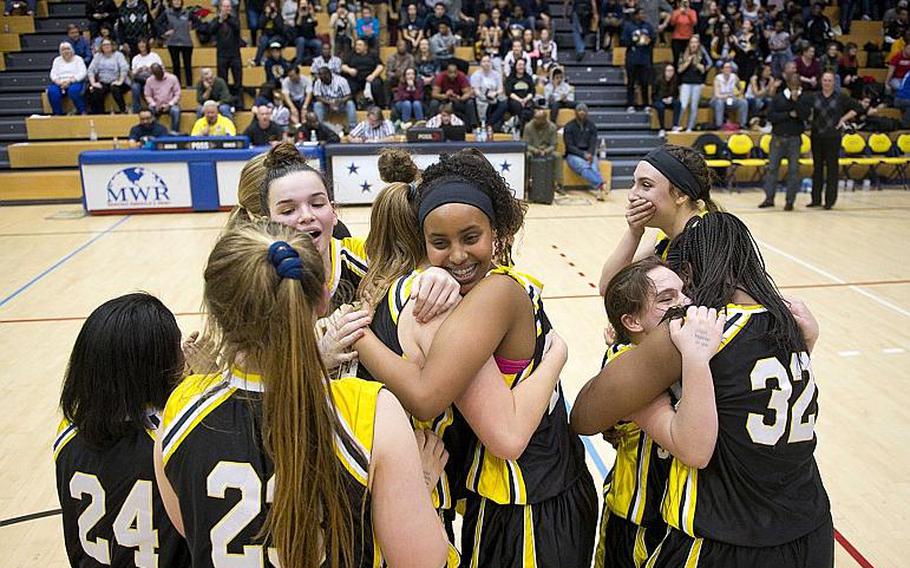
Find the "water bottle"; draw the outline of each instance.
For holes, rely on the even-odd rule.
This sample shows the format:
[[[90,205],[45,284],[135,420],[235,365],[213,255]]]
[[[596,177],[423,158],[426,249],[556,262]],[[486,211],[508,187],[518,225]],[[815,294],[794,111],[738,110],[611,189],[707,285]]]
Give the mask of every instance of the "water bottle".
[[[862,189],[862,191],[870,191],[871,187],[871,180],[867,178],[863,180]]]
[[[803,178],[802,182],[801,183],[801,192],[804,193],[811,193],[812,187],[812,180],[809,178]]]
[[[314,144],[318,143],[318,141],[317,134],[315,129],[312,129],[310,135],[310,142]]]
[[[98,134],[95,126],[95,122],[92,118],[89,125],[90,127],[89,137],[90,141],[94,141],[93,142],[98,140]]]
[[[488,138],[487,137],[487,128],[485,120],[481,120],[481,124],[480,129],[478,133],[479,135],[477,139],[478,142],[486,142]]]
[[[601,138],[598,148],[598,160],[605,160],[606,158],[607,148],[605,139]]]
[[[119,140],[118,137],[115,136],[113,139],[113,149],[115,149],[116,150],[120,148]]]
[[[515,127],[514,125],[512,132],[512,136],[514,141],[519,141],[521,137],[520,130],[520,128],[516,125]]]

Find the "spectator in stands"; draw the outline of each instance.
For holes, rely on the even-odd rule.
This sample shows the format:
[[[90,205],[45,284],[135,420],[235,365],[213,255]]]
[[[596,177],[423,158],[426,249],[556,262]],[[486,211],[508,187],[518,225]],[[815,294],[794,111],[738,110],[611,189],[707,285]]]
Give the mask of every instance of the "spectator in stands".
[[[737,74],[741,80],[748,81],[753,76],[760,62],[759,34],[755,32],[754,24],[752,20],[744,20],[740,29],[736,36],[737,47],[734,61]]]
[[[910,44],[908,44],[896,55],[888,62],[888,69],[885,81],[885,88],[886,92],[890,92],[898,90],[901,86],[904,78],[910,70]]]
[[[317,79],[314,83],[313,92],[315,100],[313,107],[320,122],[325,122],[328,113],[336,114],[345,111],[349,128],[353,128],[356,124],[356,106],[351,95],[350,84],[342,76],[332,73],[328,67],[321,67],[318,72]]]
[[[130,71],[132,98],[132,112],[137,113],[141,106],[145,84],[152,73],[151,69],[153,64],[157,64],[163,67],[163,63],[159,55],[149,50],[149,40],[146,38],[140,38],[137,43],[137,50],[133,56]]]
[[[274,145],[280,142],[283,137],[282,129],[272,121],[271,109],[267,106],[263,105],[256,108],[256,119],[254,119],[242,134],[249,138],[251,145],[256,146]]]
[[[396,51],[388,56],[385,67],[387,82],[390,91],[396,89],[406,70],[415,67],[414,57],[407,49],[407,41],[400,39],[396,43]]]
[[[562,184],[562,162],[556,153],[557,139],[557,127],[548,117],[549,112],[546,107],[536,107],[533,118],[524,129],[522,139],[527,145],[527,157],[532,160],[544,160],[549,161],[553,169],[553,177],[556,187],[560,188]]]
[[[839,91],[840,83],[839,69],[840,55],[837,42],[832,42],[827,45],[825,52],[819,60],[821,71],[823,74],[826,70],[834,73],[838,89]]]
[[[596,0],[564,0],[564,6],[567,11],[571,1],[571,27],[576,61],[580,61],[584,58],[584,54],[586,50],[587,36],[590,30],[592,20],[597,13],[597,9]]]
[[[196,99],[199,106],[197,108],[197,117],[202,117],[203,106],[206,101],[212,100],[218,103],[218,109],[220,113],[228,118],[233,118],[232,97],[226,82],[220,77],[215,76],[211,68],[203,68],[200,72],[200,80],[196,87]]]
[[[155,138],[169,136],[170,133],[168,129],[159,123],[151,111],[147,109],[143,109],[138,113],[139,124],[132,126],[129,132],[128,139],[133,142],[143,143],[150,139]]]
[[[67,35],[64,41],[68,42],[72,47],[75,54],[83,59],[86,65],[90,64],[93,55],[90,42],[84,37],[78,24],[68,24],[67,29]]]
[[[285,38],[284,21],[276,0],[266,0],[258,23],[259,27],[259,36],[256,54],[254,58],[253,64],[257,66],[265,63],[264,59],[266,50],[270,48],[273,43],[278,43],[280,47]]]
[[[532,68],[531,57],[524,51],[522,42],[519,40],[515,40],[511,42],[511,50],[503,57],[501,66],[503,75],[507,77],[512,74],[513,68],[518,60],[524,60],[526,64],[526,70],[530,71]]]
[[[825,71],[821,76],[821,87],[819,91],[802,95],[807,100],[803,103],[810,107],[812,115],[811,122],[811,143],[813,162],[813,174],[812,197],[808,207],[818,207],[824,205],[824,209],[831,209],[837,200],[837,182],[839,170],[838,158],[840,151],[843,130],[846,123],[850,122],[862,110],[858,103],[844,93],[835,92],[835,74],[831,71]],[[822,184],[825,183],[824,204],[822,202]]]
[[[351,131],[349,135],[349,141],[353,143],[373,143],[388,142],[394,140],[395,127],[390,120],[384,118],[382,110],[376,106],[368,108],[366,119],[357,124]]]
[[[370,50],[374,50],[378,45],[380,29],[378,18],[374,17],[372,7],[364,3],[361,9],[361,17],[356,19],[355,28],[355,34],[356,38],[365,41]]]
[[[662,33],[669,24],[670,19],[673,8],[666,0],[637,0],[636,5],[643,13],[644,20],[648,22],[654,29],[658,33]],[[656,40],[656,35],[652,37]]]
[[[331,45],[328,43],[322,43],[321,54],[314,59],[311,65],[311,75],[316,76],[321,68],[325,67],[329,68],[332,73],[337,74],[341,74],[342,61],[340,57],[332,55],[331,50]]]
[[[484,125],[489,124],[495,130],[500,130],[505,114],[508,110],[503,80],[501,74],[493,68],[492,58],[488,54],[484,54],[480,61],[480,68],[473,73],[470,78],[470,84],[474,92],[478,116]]]
[[[538,38],[534,43],[536,49],[539,54],[539,58],[537,66],[538,73],[544,73],[549,74],[558,64],[558,49],[555,41],[551,37],[549,29],[543,27],[538,34]]]
[[[208,100],[203,105],[203,116],[196,121],[191,131],[191,136],[236,136],[236,129],[234,123],[228,118],[219,113],[219,103],[213,100]]]
[[[769,120],[772,125],[772,135],[769,160],[764,182],[765,200],[757,207],[762,208],[773,207],[782,159],[788,159],[788,167],[786,177],[787,190],[786,195],[785,211],[792,211],[799,185],[799,160],[802,135],[805,121],[809,118],[811,110],[801,99],[802,89],[799,74],[787,75],[787,87],[773,97],[769,113]]]
[[[99,36],[101,27],[106,25],[109,30],[113,28],[117,19],[118,9],[117,5],[114,0],[87,0],[86,5],[86,16],[89,22],[89,30],[92,37]]]
[[[444,22],[450,30],[453,25],[451,18],[447,14],[446,5],[442,2],[436,2],[433,7],[433,12],[424,19],[425,28],[424,29],[424,36],[429,38],[435,35],[439,32],[439,24]]]
[[[526,16],[520,3],[515,3],[512,8],[512,12],[508,18],[508,35],[511,40],[521,39],[525,30],[527,29],[531,29],[531,22]]]
[[[528,72],[533,75],[537,75],[538,63],[540,58],[540,54],[536,45],[534,31],[528,28],[523,31],[521,42],[524,53],[527,54],[531,61],[531,66],[528,67]],[[546,74],[544,71],[544,77]]]
[[[413,53],[417,51],[419,43],[424,37],[424,30],[425,24],[422,18],[420,18],[416,4],[408,4],[404,18],[398,23],[398,29],[399,39],[405,41],[409,52]]]
[[[574,108],[575,104],[575,97],[574,88],[565,80],[562,68],[557,67],[552,70],[550,77],[550,81],[544,86],[544,100],[549,110],[549,117],[552,122],[556,123],[558,118],[559,110],[563,108]]]
[[[183,0],[170,0],[170,4],[159,19],[159,28],[169,52],[173,67],[174,74],[180,79],[182,70],[184,74],[186,87],[192,85],[192,69],[193,41],[190,33],[192,28],[198,26],[200,22],[191,11],[184,9]]]
[[[508,108],[509,112],[515,120],[516,127],[521,131],[534,114],[535,81],[528,71],[524,59],[517,59],[511,74],[507,77],[504,85]]]
[[[75,54],[71,44],[64,40],[59,46],[59,55],[54,59],[50,73],[50,84],[47,90],[48,99],[54,115],[63,115],[62,100],[66,97],[70,98],[78,114],[85,114],[85,105],[83,96],[87,72],[85,64],[81,57]]]
[[[838,65],[838,69],[841,85],[848,90],[853,97],[857,99],[861,98],[864,86],[864,84],[859,75],[859,66],[857,56],[858,49],[855,43],[850,42],[846,44],[843,55],[840,60]]]
[[[429,48],[429,43],[427,39],[422,39],[419,44],[418,51],[415,56],[415,65],[418,76],[423,83],[425,96],[428,96],[440,70],[439,63],[435,58]]]
[[[152,75],[146,80],[143,93],[148,108],[158,117],[165,115],[170,116],[171,131],[179,132],[181,107],[179,106],[181,94],[180,82],[175,75],[165,72],[163,65],[154,62],[151,69]]]
[[[749,106],[750,115],[755,116],[763,115],[770,104],[776,92],[776,88],[777,84],[772,75],[770,64],[763,64],[750,79],[746,92],[746,99]]]
[[[623,20],[623,9],[620,0],[602,0],[599,10],[599,31],[602,37],[601,46],[603,50],[611,50],[613,46],[613,36],[620,34]]]
[[[271,120],[284,132],[288,131],[292,123],[296,124],[300,122],[300,115],[296,108],[280,88],[273,88],[271,95],[271,103],[268,105],[271,110]]]
[[[766,30],[765,33],[767,39],[771,57],[772,72],[775,77],[780,77],[785,63],[793,59],[793,54],[791,48],[790,34],[785,28],[785,23],[782,18],[778,18],[774,23],[773,30]]]
[[[350,90],[356,101],[365,100],[372,100],[377,106],[385,106],[385,90],[384,83],[381,77],[384,67],[375,53],[369,51],[367,43],[362,39],[356,39],[354,46],[354,51],[342,66],[341,72],[346,78],[350,86]]]
[[[354,34],[356,27],[356,21],[353,15],[348,11],[347,6],[344,1],[339,1],[333,14],[330,19],[330,31],[331,43],[334,55],[343,58],[349,54],[353,46]]]
[[[672,64],[666,64],[662,73],[656,80],[654,86],[654,107],[657,114],[659,125],[659,137],[666,137],[665,116],[665,110],[672,110],[672,127],[673,131],[679,131],[679,123],[681,112],[681,107],[678,77],[676,73],[675,68]]]
[[[477,30],[477,22],[475,17],[463,11],[464,3],[460,0],[448,0],[447,7],[447,14],[452,23],[451,29],[454,33],[470,42],[475,41]]]
[[[238,17],[234,14],[231,0],[220,0],[218,16],[210,24],[210,34],[215,38],[216,46],[216,53],[217,75],[227,83],[229,70],[231,75],[230,91],[238,106],[242,105],[241,93],[242,85],[242,72],[240,24]]]
[[[681,56],[677,64],[680,86],[680,101],[682,109],[688,109],[688,114],[686,131],[691,132],[697,122],[697,113],[703,87],[705,82],[708,69],[712,62],[700,42],[699,35],[694,35],[689,41],[687,48]],[[678,126],[682,126],[681,121]]]
[[[394,106],[399,118],[402,122],[409,123],[412,119],[420,121],[424,119],[424,112],[422,103],[423,99],[423,84],[416,75],[416,71],[413,67],[408,69],[404,72],[404,76],[399,82],[395,90],[394,97]]]
[[[677,8],[672,12],[669,23],[674,28],[671,37],[671,46],[673,57],[673,61],[678,61],[679,57],[686,48],[689,40],[695,33],[695,29],[698,22],[697,11],[690,7],[689,0],[680,0]]]
[[[101,44],[101,50],[93,59],[87,70],[87,75],[89,86],[89,101],[92,114],[104,114],[106,94],[111,93],[119,111],[123,113],[126,109],[124,94],[130,88],[127,82],[129,71],[129,66],[122,52],[114,50],[113,43],[109,40],[104,40]]]
[[[286,76],[288,72],[294,65],[282,56],[282,44],[276,40],[269,45],[269,53],[265,61],[264,66],[266,80],[272,83],[277,87],[280,87],[282,81]]]
[[[810,44],[804,44],[800,54],[795,60],[797,72],[800,78],[803,88],[809,90],[816,90],[819,85],[819,81],[821,73],[821,64],[815,56],[815,47]]]
[[[710,53],[715,67],[720,70],[726,62],[733,63],[736,58],[738,42],[732,31],[732,25],[728,22],[723,20],[710,43]]]
[[[883,23],[885,31],[884,38],[884,47],[891,53],[895,52],[891,49],[893,44],[899,41],[910,28],[910,17],[908,17],[908,8],[905,2],[903,6],[898,6],[895,12],[895,17],[889,21]]]
[[[527,15],[531,21],[533,29],[541,31],[545,29],[550,30],[551,15],[548,0],[526,0],[527,10]]]
[[[710,102],[714,112],[714,124],[716,129],[720,129],[724,123],[726,110],[733,109],[737,111],[739,129],[747,127],[748,109],[748,104],[739,85],[739,78],[733,72],[732,63],[728,62],[723,65],[720,73],[715,76],[713,87],[713,96]]]
[[[253,45],[257,44],[257,33],[261,28],[261,22],[264,5],[263,0],[245,0],[245,10],[247,18],[247,26],[250,31],[250,38]],[[231,0],[235,11],[239,6],[239,0]],[[217,5],[218,0],[212,0],[213,5]],[[239,20],[239,12],[237,16]]]
[[[598,200],[604,200],[607,194],[606,185],[600,173],[598,158],[596,154],[598,141],[596,125],[588,117],[588,108],[586,104],[580,103],[575,106],[575,118],[564,127],[563,134],[565,146],[565,159],[571,169],[586,180],[592,189],[596,191]]]
[[[322,40],[318,37],[317,22],[313,8],[308,0],[300,0],[294,20],[293,30],[295,38],[288,36],[289,42],[293,42],[296,48],[296,64],[301,65],[320,55],[323,48]],[[293,0],[288,0],[293,3]]]
[[[463,120],[454,114],[454,109],[451,103],[445,103],[439,106],[439,112],[428,120],[425,125],[427,128],[439,128],[443,126],[464,126],[465,124]]]
[[[441,67],[445,65],[450,61],[455,60],[455,48],[459,46],[460,42],[460,38],[451,33],[451,29],[446,21],[440,21],[438,25],[438,32],[429,38],[429,45],[435,59],[439,62]]]
[[[806,37],[811,44],[819,51],[825,48],[830,41],[834,38],[834,32],[829,18],[823,14],[821,2],[815,1],[810,8],[810,15],[807,21],[806,28]]]
[[[106,39],[114,41],[113,35],[112,28],[106,25],[102,25],[99,31],[99,35],[92,40],[92,49],[93,57],[100,52],[101,42]]]
[[[117,37],[120,44],[128,46],[129,50],[127,55],[137,54],[138,42],[142,39],[146,39],[152,36],[152,25],[154,20],[146,0],[126,0],[119,6],[116,24]]]
[[[296,142],[305,142],[339,143],[340,139],[337,133],[331,128],[320,121],[315,113],[310,111],[306,113],[305,121],[296,129]]]
[[[900,87],[894,92],[894,106],[902,111],[901,128],[905,129],[910,128],[910,79],[910,74],[908,74],[903,77]]]
[[[313,12],[308,0],[280,0],[279,6],[285,33],[284,43],[287,45],[295,45],[299,34],[296,20],[299,13],[308,11],[312,14]],[[315,16],[312,21],[315,23]],[[315,51],[318,53],[319,49]]]
[[[446,102],[451,103],[456,114],[472,129],[477,125],[475,101],[473,90],[466,75],[460,70],[455,62],[450,61],[447,65],[446,70],[439,73],[433,84],[431,95],[430,115],[434,115],[439,111],[440,105]]]
[[[299,66],[292,66],[288,71],[287,76],[282,79],[281,84],[281,89],[301,115],[311,106],[313,94],[313,85],[310,78],[301,74]]]
[[[627,94],[626,100],[628,112],[634,112],[637,108],[648,107],[650,103],[649,90],[653,69],[653,43],[656,38],[656,32],[653,26],[645,20],[645,15],[643,10],[636,8],[632,20],[624,22],[621,40],[622,45],[627,47],[625,64],[626,72]],[[642,103],[637,105],[635,99],[635,85],[640,87]]]
[[[501,13],[498,7],[494,7],[491,11],[490,16],[483,24],[480,28],[478,48],[481,53],[490,55],[495,61],[499,60],[502,54],[503,40],[505,36],[506,25],[504,20],[501,17]]]

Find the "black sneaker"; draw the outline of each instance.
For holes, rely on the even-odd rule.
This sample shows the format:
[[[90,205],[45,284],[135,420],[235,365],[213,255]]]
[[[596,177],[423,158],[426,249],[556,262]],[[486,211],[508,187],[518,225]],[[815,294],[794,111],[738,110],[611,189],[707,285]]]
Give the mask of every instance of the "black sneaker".
[[[821,203],[817,202],[811,202],[805,206],[808,208],[815,208],[820,207],[823,205]]]
[[[793,211],[794,209],[794,205],[791,203],[787,203],[784,207],[784,211]]]
[[[833,206],[833,204],[825,204],[824,207],[825,210],[831,210]]]
[[[762,209],[767,208],[774,207],[774,205],[773,201],[766,201],[768,200],[764,201],[758,205],[758,208]]]

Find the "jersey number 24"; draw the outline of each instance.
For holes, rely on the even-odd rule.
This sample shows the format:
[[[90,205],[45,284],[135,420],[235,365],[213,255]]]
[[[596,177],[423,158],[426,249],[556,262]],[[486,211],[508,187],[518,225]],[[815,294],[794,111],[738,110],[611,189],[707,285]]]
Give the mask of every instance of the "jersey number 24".
[[[766,413],[749,413],[745,424],[753,442],[764,445],[775,446],[785,434],[789,423],[788,443],[806,442],[813,439],[816,414],[806,415],[816,393],[815,381],[807,352],[791,355],[789,370],[775,357],[758,360],[754,366],[750,375],[752,391],[765,390],[772,379],[777,382],[777,388],[772,388],[768,406],[773,415],[773,422],[768,425],[765,421]],[[794,383],[802,383],[805,378],[805,385],[791,405]]]

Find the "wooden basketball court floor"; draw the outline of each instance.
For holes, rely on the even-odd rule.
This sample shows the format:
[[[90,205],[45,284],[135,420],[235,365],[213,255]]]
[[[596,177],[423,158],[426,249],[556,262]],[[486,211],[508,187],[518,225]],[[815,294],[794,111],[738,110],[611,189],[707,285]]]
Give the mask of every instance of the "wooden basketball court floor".
[[[910,424],[910,218],[910,191],[841,194],[837,209],[828,212],[805,209],[801,200],[796,212],[755,209],[761,197],[756,192],[718,195],[722,206],[744,218],[760,243],[770,270],[785,293],[803,297],[820,320],[822,332],[813,360],[820,392],[817,457],[831,499],[837,536],[837,566],[889,567],[908,566],[910,513],[910,452],[906,451]],[[201,327],[202,266],[226,214],[141,215],[78,218],[79,205],[0,207],[0,495],[0,567],[62,566],[66,565],[50,447],[58,420],[57,400],[68,354],[84,318],[103,301],[133,290],[146,290],[159,296],[177,315],[184,334]],[[623,208],[627,192],[616,190],[607,203],[567,206],[532,206],[518,248],[518,266],[544,281],[547,312],[570,346],[570,357],[562,377],[570,402],[584,382],[596,371],[604,349],[602,334],[605,318],[595,285],[601,264],[624,229]],[[594,478],[600,481],[614,459],[612,449],[598,437],[585,441]],[[355,235],[367,234],[369,209],[351,206],[340,213]]]

